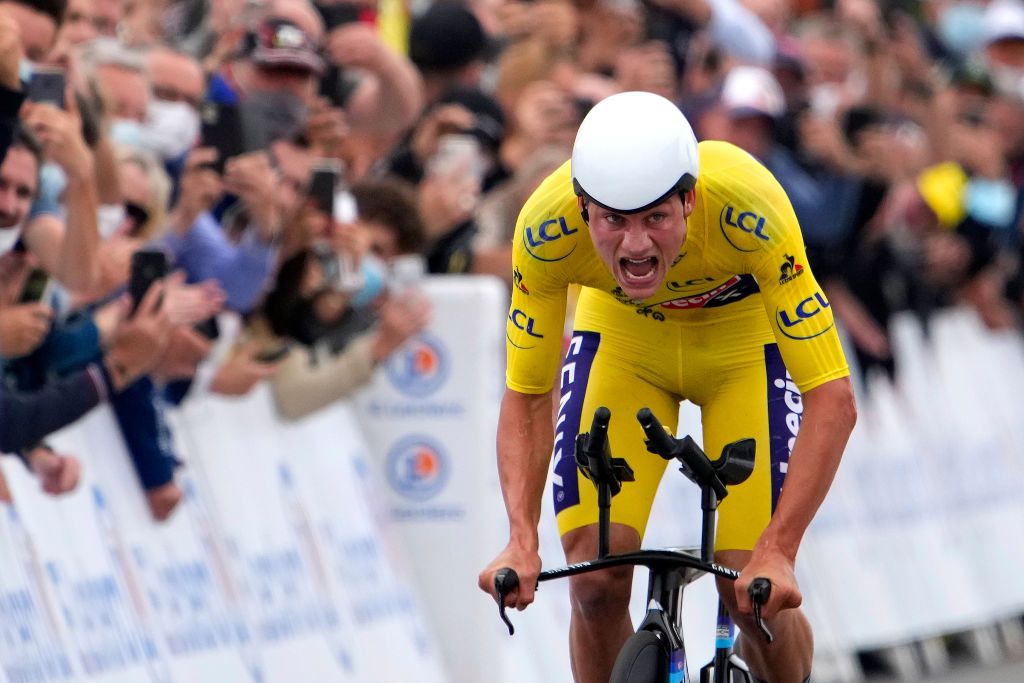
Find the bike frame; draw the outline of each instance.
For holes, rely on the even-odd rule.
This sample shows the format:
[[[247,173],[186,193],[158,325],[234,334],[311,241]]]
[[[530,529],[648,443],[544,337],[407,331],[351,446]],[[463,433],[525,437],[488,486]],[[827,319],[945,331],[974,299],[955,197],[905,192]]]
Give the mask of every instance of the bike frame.
[[[705,574],[711,574],[733,580],[739,576],[739,572],[711,562],[705,562],[690,549],[667,548],[663,549],[649,549],[609,556],[549,570],[542,571],[538,580],[544,582],[621,566],[643,566],[649,570],[647,602],[648,612],[636,630],[658,629],[667,636],[669,648],[669,671],[667,683],[689,683],[690,679],[687,668],[681,623],[683,594],[686,586]],[[714,683],[727,683],[727,661],[732,644],[731,639],[720,654],[722,640],[716,637],[715,674]],[[719,633],[723,627],[722,618],[726,620],[726,633],[732,633],[733,624],[721,606],[719,607]],[[717,675],[720,660],[722,674]]]

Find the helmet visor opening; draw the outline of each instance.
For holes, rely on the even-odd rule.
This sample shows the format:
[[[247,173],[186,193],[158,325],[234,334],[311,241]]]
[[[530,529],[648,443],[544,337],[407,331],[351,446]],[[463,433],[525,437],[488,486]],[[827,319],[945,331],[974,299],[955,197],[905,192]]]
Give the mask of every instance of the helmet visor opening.
[[[654,200],[637,208],[625,209],[609,206],[596,199],[585,190],[577,179],[573,177],[573,185],[575,194],[609,211],[625,215],[643,212],[665,201],[674,194],[688,192],[694,189],[697,180],[691,173],[685,173],[664,193]]]

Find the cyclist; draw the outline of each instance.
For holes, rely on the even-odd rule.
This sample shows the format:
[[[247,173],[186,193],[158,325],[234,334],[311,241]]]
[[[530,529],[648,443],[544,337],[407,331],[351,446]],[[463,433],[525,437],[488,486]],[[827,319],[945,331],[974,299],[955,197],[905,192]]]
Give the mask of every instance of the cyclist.
[[[493,574],[501,566],[516,569],[522,582],[505,604],[523,609],[532,602],[540,566],[537,528],[547,468],[554,452],[554,501],[566,560],[572,563],[596,557],[597,494],[576,470],[572,449],[581,418],[605,404],[613,413],[609,436],[613,454],[628,458],[638,481],[624,486],[612,509],[611,551],[637,550],[666,461],[644,452],[636,411],[647,405],[669,425],[678,417],[678,402],[685,397],[701,407],[705,450],[712,455],[733,439],[755,437],[758,447],[757,468],[747,482],[733,489],[720,508],[715,561],[742,571],[738,582],[719,581],[718,591],[741,630],[740,652],[758,679],[775,683],[799,683],[810,676],[813,645],[809,624],[801,612],[794,564],[801,538],[829,488],[856,418],[854,397],[829,304],[808,266],[797,220],[784,191],[770,173],[750,155],[725,142],[696,140],[687,120],[672,102],[653,94],[632,92],[613,95],[595,106],[580,125],[571,158],[541,184],[521,211],[514,239],[514,290],[507,326],[507,381],[498,428],[498,468],[510,525],[509,544],[480,575],[480,587],[494,595]],[[632,632],[628,609],[632,569],[623,568],[573,577],[571,585],[571,659],[576,683],[606,683],[618,650]],[[762,611],[777,640],[767,647],[755,628],[746,587],[759,575],[772,581],[771,599]],[[568,285],[582,284],[572,335],[560,373],[558,366]],[[556,420],[552,420],[555,377],[561,385]]]

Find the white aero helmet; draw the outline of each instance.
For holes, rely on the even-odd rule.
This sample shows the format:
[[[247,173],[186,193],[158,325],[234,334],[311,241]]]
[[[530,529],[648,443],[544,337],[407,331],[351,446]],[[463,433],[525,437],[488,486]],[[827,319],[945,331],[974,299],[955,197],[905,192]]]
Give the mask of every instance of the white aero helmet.
[[[594,106],[584,119],[577,133],[572,155],[571,168],[575,193],[607,209],[622,213],[633,213],[645,210],[665,200],[674,193],[692,190],[697,180],[699,168],[697,141],[689,123],[678,107],[666,98],[648,92],[625,92],[610,96]]]

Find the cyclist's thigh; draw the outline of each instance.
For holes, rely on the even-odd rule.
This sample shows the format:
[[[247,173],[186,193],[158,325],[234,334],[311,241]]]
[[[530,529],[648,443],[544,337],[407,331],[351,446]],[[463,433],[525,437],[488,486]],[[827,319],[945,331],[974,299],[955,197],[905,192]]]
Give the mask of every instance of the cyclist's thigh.
[[[798,430],[803,410],[799,391],[788,375],[776,344],[755,345],[740,363],[735,361],[724,374],[712,398],[701,407],[705,449],[711,459],[718,458],[725,444],[743,438],[755,438],[757,443],[755,470],[747,481],[730,489],[719,510],[716,550],[751,550],[768,523],[776,505],[788,465],[789,455]]]
[[[611,508],[611,521],[633,527],[642,538],[656,491],[667,462],[649,453],[644,448],[644,435],[634,415],[641,407],[648,407],[668,425],[674,425],[678,416],[678,398],[638,376],[635,365],[629,361],[641,349],[624,347],[610,336],[591,331],[575,331],[561,372],[561,394],[554,446],[554,501],[560,534],[598,522],[597,493],[592,483],[579,473],[574,458],[575,438],[580,431],[589,431],[594,412],[601,405],[610,409],[612,416],[609,428],[609,442],[613,457],[625,458],[635,473],[636,482],[624,483]]]

